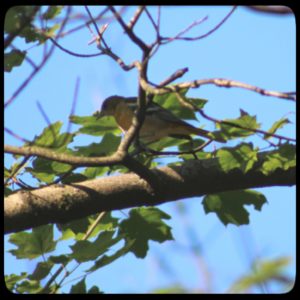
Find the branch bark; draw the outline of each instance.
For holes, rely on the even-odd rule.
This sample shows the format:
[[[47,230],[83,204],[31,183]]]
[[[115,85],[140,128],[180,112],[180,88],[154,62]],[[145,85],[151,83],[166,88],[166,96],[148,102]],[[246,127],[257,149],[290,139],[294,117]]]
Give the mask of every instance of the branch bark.
[[[161,168],[152,170],[154,175],[164,188],[160,193],[154,193],[150,185],[138,176],[132,173],[116,176],[107,177],[68,185],[54,185],[31,191],[19,191],[5,198],[4,209],[5,233],[15,232],[50,223],[64,223],[103,211],[109,211],[138,206],[152,206],[167,202],[193,197],[199,197],[207,194],[242,189],[275,186],[291,186],[295,184],[295,167],[287,170],[278,169],[268,176],[261,173],[258,169],[263,161],[263,153],[256,167],[245,174],[238,168],[226,174],[219,168],[217,159],[201,160],[190,160],[179,166]]]

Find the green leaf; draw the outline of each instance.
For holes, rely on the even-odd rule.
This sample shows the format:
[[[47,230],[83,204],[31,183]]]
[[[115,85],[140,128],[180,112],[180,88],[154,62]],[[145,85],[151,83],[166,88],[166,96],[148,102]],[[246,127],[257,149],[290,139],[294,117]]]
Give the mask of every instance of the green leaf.
[[[178,149],[183,152],[186,151],[191,151],[189,150],[194,149],[204,144],[204,140],[200,139],[194,139],[191,141],[185,141],[179,145]]]
[[[63,6],[49,6],[46,11],[46,12],[42,14],[43,19],[48,20],[55,18],[56,16],[60,14],[63,8]]]
[[[109,264],[128,253],[135,242],[134,240],[129,240],[131,241],[127,241],[125,245],[120,249],[110,256],[104,255],[94,263],[94,265],[86,272],[92,272]]]
[[[106,212],[104,216],[101,218],[101,222],[98,223],[95,227],[93,231],[90,236],[91,237],[98,235],[98,232],[103,231],[111,231],[117,228],[118,224],[118,218],[112,217],[111,213],[110,212]],[[92,225],[98,217],[100,215],[96,214],[92,216],[89,216],[88,218],[90,225]]]
[[[99,214],[96,214],[91,216],[76,220],[67,223],[61,224],[57,224],[57,227],[62,233],[60,240],[64,240],[74,238],[77,240],[81,240],[90,227],[95,221]],[[111,216],[111,213],[107,212],[96,226],[90,236],[91,237],[96,236],[101,231],[111,231],[117,227],[118,223],[118,219]]]
[[[6,72],[10,72],[14,67],[19,66],[21,65],[25,57],[27,52],[25,51],[21,51],[17,49],[14,49],[9,52],[10,53],[5,53],[4,56],[4,71]]]
[[[7,12],[5,16],[5,18],[4,29],[6,33],[15,34],[15,33],[25,29],[29,26],[31,26],[31,22],[38,11],[39,7],[37,6],[12,6]]]
[[[83,173],[84,175],[87,179],[93,179],[100,176],[105,174],[110,171],[110,168],[108,167],[88,167],[86,168],[85,169]]]
[[[15,192],[11,191],[13,190],[7,187],[4,187],[4,197],[7,197],[13,193]]]
[[[16,289],[17,292],[21,294],[34,294],[38,293],[41,289],[40,281],[34,280],[24,280],[24,281],[20,283]]]
[[[221,129],[222,133],[223,134],[229,138],[244,137],[255,134],[253,130],[260,129],[260,125],[261,124],[257,123],[256,116],[251,116],[247,113],[241,110],[241,114],[239,118],[235,119],[225,119],[224,121],[232,124],[237,126],[237,127],[222,123],[218,123],[217,126]],[[246,130],[248,129],[253,129],[251,130]]]
[[[25,272],[23,272],[19,275],[13,274],[9,275],[5,275],[5,283],[8,290],[13,292],[15,289],[18,283],[20,283],[23,279],[27,278],[28,274]]]
[[[67,177],[66,177],[61,180],[62,183],[64,184],[68,184],[77,182],[81,182],[86,180],[90,177],[83,175],[85,174],[74,173],[69,174]]]
[[[62,122],[56,122],[46,127],[40,135],[35,137],[34,145],[41,147],[46,147],[56,151],[60,153],[68,154],[73,152],[71,150],[67,149],[67,145],[73,141],[74,134],[66,133],[60,134],[60,130],[62,126]],[[55,176],[66,173],[72,169],[72,166],[67,164],[62,163],[49,160],[43,158],[37,157],[32,161],[32,167],[27,167],[24,169],[41,182],[50,183],[54,180]]]
[[[86,294],[86,290],[85,277],[84,278],[74,285],[72,285],[70,292],[70,294]]]
[[[106,133],[116,133],[114,134],[120,133],[120,130],[114,118],[112,117],[105,117],[97,119],[95,116],[82,117],[76,116],[70,116],[70,118],[69,118],[71,122],[78,125],[82,125],[82,126],[79,130],[80,133],[82,133],[94,136],[101,136],[105,134]]]
[[[35,268],[35,269],[32,274],[28,276],[28,279],[33,280],[40,280],[44,278],[49,275],[50,271],[52,268],[54,264],[54,263],[50,261],[45,261],[47,262],[39,262]]]
[[[162,139],[154,143],[150,143],[152,144],[148,147],[150,148],[157,151],[160,151],[166,148],[167,148],[180,145],[181,144],[186,142],[186,140],[182,139],[175,138],[171,137],[165,137],[167,138],[162,138]]]
[[[49,261],[53,262],[55,264],[60,264],[67,265],[67,263],[71,260],[69,256],[67,255],[60,255],[56,256],[51,256],[49,257]]]
[[[10,8],[6,15],[5,22],[5,33],[10,34],[8,35],[24,38],[26,43],[35,42],[43,43],[48,37],[50,35],[59,27],[59,24],[56,24],[52,27],[45,30],[43,27],[43,30],[38,28],[33,24],[35,16],[40,9],[40,6],[17,6]]]
[[[187,294],[191,292],[179,284],[174,284],[176,285],[171,285],[166,287],[160,288],[156,288],[150,291],[152,292],[149,293],[154,294]]]
[[[47,170],[47,172],[37,171],[32,168],[26,168],[24,169],[34,177],[40,181],[40,182],[49,183],[53,182],[55,175],[53,174],[51,169]]]
[[[271,280],[279,280],[278,278],[283,277],[282,273],[284,269],[290,264],[291,259],[288,257],[280,257],[280,258],[272,260],[258,261],[254,262],[253,268],[253,272],[242,277],[235,282],[232,286],[230,290],[231,293],[235,293],[248,292],[251,287],[264,284]]]
[[[265,175],[268,175],[274,172],[277,168],[285,170],[287,170],[292,167],[296,167],[296,146],[291,144],[285,143],[287,144],[280,145],[280,147],[276,150],[270,153],[265,157],[265,161],[262,165],[261,170]]]
[[[285,125],[291,123],[288,118],[281,118],[281,119],[275,122],[274,123],[271,128],[267,131],[268,133],[269,134],[265,134],[264,139],[269,139],[272,135],[273,134],[279,129],[283,127]]]
[[[97,286],[93,286],[88,290],[87,294],[102,294],[105,292],[100,291],[98,287]]]
[[[263,205],[263,204],[267,202],[266,197],[262,194],[256,191],[246,190],[242,190],[238,191],[224,192],[205,196],[202,202],[206,214],[212,212],[216,213],[218,217],[224,225],[230,224],[234,224],[238,226],[245,224],[249,224],[249,215],[248,211],[244,207],[244,205],[254,205],[255,209],[260,211]]]
[[[54,161],[51,163],[52,169],[55,173],[56,174],[61,174],[65,173],[69,171],[73,168],[71,165],[67,164]]]
[[[122,238],[122,237],[113,238],[113,236],[115,232],[113,231],[106,231],[102,233],[101,233],[94,242],[86,241],[77,241],[76,245],[70,246],[73,252],[70,256],[76,260],[78,262],[85,262],[90,260],[94,260],[101,255],[107,251],[110,247],[119,242]]]
[[[35,146],[51,148],[58,149],[62,151],[65,150],[66,146],[73,141],[74,134],[66,133],[59,134],[62,126],[62,122],[59,121],[52,124],[45,128],[41,134],[35,137],[34,142]]]
[[[77,153],[86,157],[93,156],[105,156],[114,153],[117,149],[120,143],[121,139],[121,137],[116,136],[110,133],[106,133],[108,134],[105,134],[100,143],[93,143],[87,146],[81,147],[74,147],[77,149]]]
[[[17,246],[17,249],[9,250],[10,253],[15,256],[19,259],[33,259],[45,254],[46,253],[54,251],[57,243],[53,239],[53,225],[45,225],[32,229],[32,232],[23,232],[15,233],[10,235],[9,242]]]
[[[74,221],[69,222],[62,224],[63,223],[57,224],[56,225],[58,230],[62,232],[62,237],[61,235],[60,240],[63,240],[72,238],[76,238],[77,235],[81,233],[83,235],[85,234],[88,229],[90,225],[89,219],[88,217],[84,217],[84,218],[74,220]],[[79,237],[78,237],[79,239],[81,238]]]
[[[122,221],[120,225],[120,233],[125,235],[125,240],[128,241],[134,241],[134,242],[130,250],[134,253],[136,257],[143,258],[146,256],[148,249],[148,244],[149,240],[157,241],[161,243],[167,240],[172,240],[171,227],[164,223],[163,219],[170,219],[171,217],[167,214],[157,208],[153,207],[132,208],[129,214],[129,218]]]
[[[26,167],[25,170],[41,182],[50,183],[54,180],[55,176],[54,171],[52,168],[52,161],[43,158],[37,157],[37,158],[33,160],[32,165],[34,167]]]
[[[194,105],[199,109],[203,109],[205,105],[208,101],[207,99],[199,98],[193,98],[187,97],[189,98],[186,98],[188,102],[190,102]]]
[[[166,109],[170,110],[173,114],[181,119],[185,119],[196,120],[196,119],[194,111],[180,103],[175,93],[166,93],[168,94],[159,95],[155,95],[152,101],[160,105]],[[179,92],[181,96],[185,97],[186,93],[187,93],[188,89],[184,89]]]
[[[252,143],[243,143],[233,148],[225,147],[217,151],[217,156],[219,165],[223,171],[228,172],[234,169],[239,169],[246,173],[251,170],[255,163],[258,159],[257,154],[258,156],[258,149],[253,149]]]

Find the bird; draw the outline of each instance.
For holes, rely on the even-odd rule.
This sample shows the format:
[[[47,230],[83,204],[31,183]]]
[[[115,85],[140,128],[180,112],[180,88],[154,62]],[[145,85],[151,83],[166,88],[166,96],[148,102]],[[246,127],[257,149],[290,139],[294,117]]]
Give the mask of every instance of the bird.
[[[224,143],[225,141],[221,138],[213,137],[209,131],[199,128],[197,128],[182,120],[175,116],[171,111],[166,109],[152,101],[147,105],[146,110],[145,118],[139,133],[139,139],[146,144],[150,144],[163,138],[168,137],[191,139],[190,135],[197,135],[212,140]],[[115,95],[109,97],[104,100],[100,111],[96,111],[94,114],[98,119],[104,116],[113,116],[121,130],[125,132],[130,128],[135,111],[137,107],[137,97],[124,97]]]

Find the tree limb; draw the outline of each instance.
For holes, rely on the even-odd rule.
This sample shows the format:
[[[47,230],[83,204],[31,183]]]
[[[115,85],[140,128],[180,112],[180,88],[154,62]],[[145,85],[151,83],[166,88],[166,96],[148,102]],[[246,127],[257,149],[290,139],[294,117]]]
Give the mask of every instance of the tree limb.
[[[54,185],[30,191],[19,191],[5,198],[4,209],[5,233],[15,232],[50,223],[64,223],[103,211],[109,211],[138,206],[150,206],[191,197],[199,197],[207,194],[235,190],[272,186],[291,186],[295,184],[295,167],[286,170],[278,169],[270,175],[265,175],[257,169],[262,165],[263,157],[269,152],[264,152],[260,157],[256,167],[245,174],[241,170],[236,169],[226,173],[219,168],[217,159],[199,160],[191,160],[184,162],[181,166],[165,167],[151,170],[164,188],[164,193],[154,194],[150,185],[138,176],[132,173],[108,177],[66,185]]]
[[[286,92],[272,91],[268,90],[255,86],[245,83],[237,81],[224,78],[212,78],[206,79],[195,80],[188,82],[179,83],[171,86],[161,87],[157,85],[150,83],[144,80],[140,80],[141,86],[149,93],[155,94],[155,95],[168,93],[173,92],[178,92],[183,89],[190,88],[198,88],[203,85],[207,85],[212,84],[221,87],[231,88],[232,87],[240,88],[252,91],[260,94],[264,96],[268,96],[280,98],[288,100],[296,101],[296,97],[294,92]]]

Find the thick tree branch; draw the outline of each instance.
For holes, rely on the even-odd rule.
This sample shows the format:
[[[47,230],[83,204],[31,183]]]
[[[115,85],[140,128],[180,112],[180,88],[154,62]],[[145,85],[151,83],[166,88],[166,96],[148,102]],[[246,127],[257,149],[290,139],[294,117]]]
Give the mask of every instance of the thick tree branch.
[[[256,167],[245,174],[241,171],[236,169],[228,173],[223,172],[219,167],[217,159],[201,160],[189,160],[180,166],[166,167],[152,170],[157,179],[164,188],[164,193],[154,195],[152,189],[146,181],[134,174],[127,174],[102,178],[68,185],[55,185],[31,191],[19,191],[5,198],[4,207],[5,232],[9,233],[23,230],[45,224],[59,222],[63,223],[103,211],[108,211],[138,206],[150,206],[191,197],[199,197],[206,194],[242,189],[272,186],[291,186],[295,184],[295,167],[287,170],[278,169],[270,175],[263,175],[258,169],[262,162],[261,156]]]

